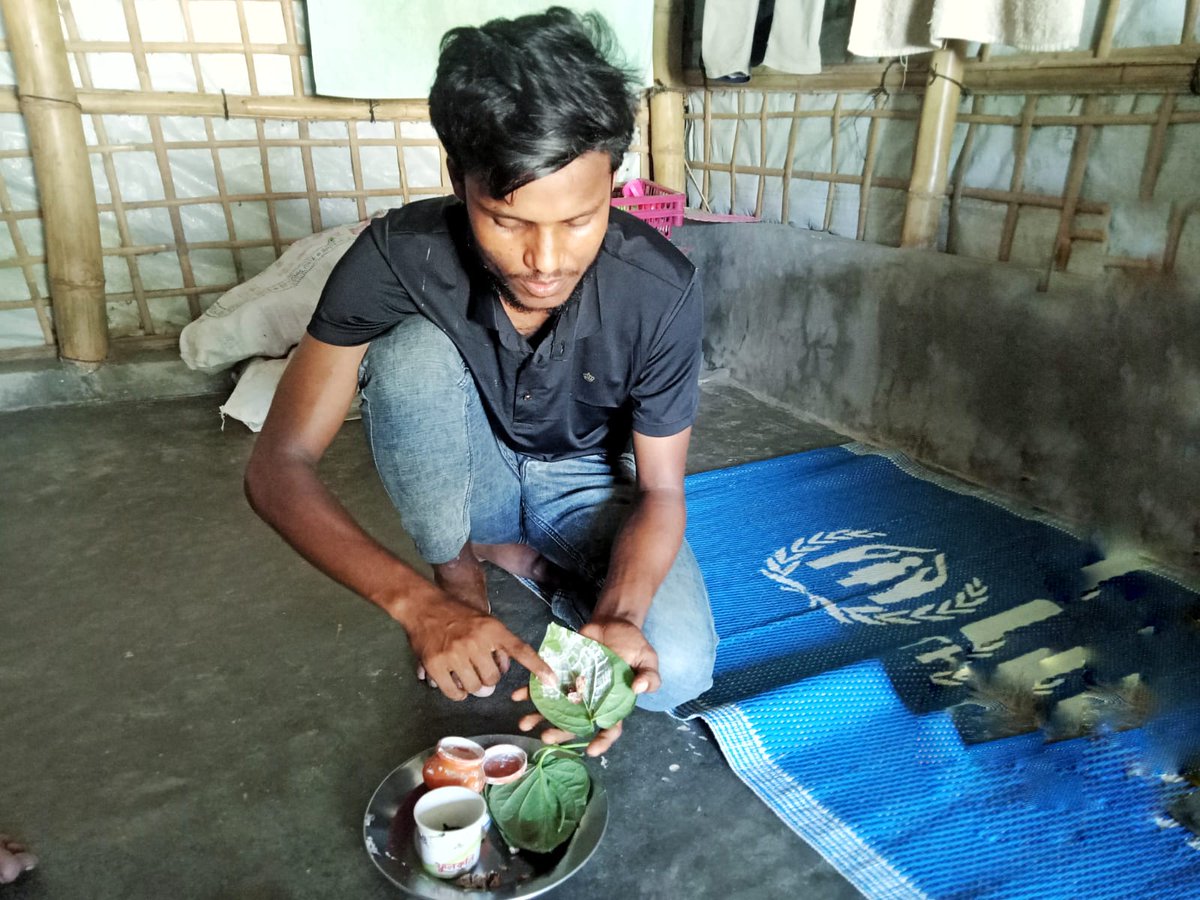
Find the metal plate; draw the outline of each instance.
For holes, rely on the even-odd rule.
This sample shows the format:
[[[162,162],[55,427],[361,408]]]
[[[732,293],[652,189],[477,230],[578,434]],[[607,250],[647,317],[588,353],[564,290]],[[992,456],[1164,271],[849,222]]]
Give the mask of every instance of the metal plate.
[[[431,747],[394,769],[374,792],[364,818],[364,841],[370,859],[389,880],[411,895],[429,900],[462,900],[472,898],[504,900],[537,896],[564,882],[587,862],[602,838],[607,823],[608,807],[605,789],[589,766],[592,783],[591,797],[579,826],[570,839],[549,854],[534,854],[524,850],[511,853],[495,827],[488,828],[479,861],[472,873],[498,872],[501,877],[500,885],[490,891],[459,887],[453,880],[436,879],[423,871],[414,841],[413,806],[425,791],[421,771],[425,761],[435,748]],[[531,756],[543,743],[527,736],[483,735],[469,738],[485,747],[503,743],[517,744]]]

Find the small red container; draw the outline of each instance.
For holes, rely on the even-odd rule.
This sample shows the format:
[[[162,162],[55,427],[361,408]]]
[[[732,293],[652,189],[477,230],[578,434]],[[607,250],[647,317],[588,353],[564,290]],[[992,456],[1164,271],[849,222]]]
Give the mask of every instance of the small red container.
[[[480,793],[485,786],[484,763],[484,749],[475,742],[460,737],[445,737],[439,741],[435,751],[425,762],[422,771],[423,781],[428,788],[451,786],[461,786]]]
[[[622,209],[650,224],[665,236],[669,238],[673,226],[682,224],[684,215],[685,194],[674,192],[654,182],[644,179],[634,179],[615,189],[611,204],[615,208]]]

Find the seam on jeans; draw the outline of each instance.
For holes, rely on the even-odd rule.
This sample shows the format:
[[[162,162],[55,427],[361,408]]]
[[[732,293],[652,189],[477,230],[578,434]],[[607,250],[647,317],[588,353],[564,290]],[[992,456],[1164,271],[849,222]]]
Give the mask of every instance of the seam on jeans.
[[[380,471],[379,456],[376,450],[376,442],[373,424],[373,417],[369,411],[369,402],[364,395],[361,405],[362,418],[366,429],[368,441],[372,457],[372,461],[380,480],[396,514],[402,518],[401,505],[391,490],[387,479],[383,478]],[[422,548],[418,545],[417,549],[423,558]]]
[[[552,527],[540,517],[531,511],[527,511],[527,517],[537,523],[552,541],[560,547],[568,557],[575,561],[582,574],[590,580],[602,583],[600,576],[596,574],[590,562],[585,558]]]

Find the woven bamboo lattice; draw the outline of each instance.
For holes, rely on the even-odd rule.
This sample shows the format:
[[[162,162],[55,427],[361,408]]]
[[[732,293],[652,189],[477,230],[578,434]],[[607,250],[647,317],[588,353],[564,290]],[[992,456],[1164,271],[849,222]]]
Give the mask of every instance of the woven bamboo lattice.
[[[1200,156],[1195,149],[1200,131],[1200,97],[1193,96],[1200,52],[1196,27],[1200,2],[1187,0],[1177,32],[1179,43],[1170,46],[1113,48],[1113,33],[1121,2],[1108,0],[1091,49],[1055,54],[994,56],[987,45],[966,61],[963,82],[968,91],[959,106],[939,246],[950,252],[1044,267],[1043,287],[1051,270],[1094,274],[1106,268],[1174,271],[1182,262],[1180,248],[1186,232],[1193,244],[1200,239],[1191,215],[1200,205]],[[898,60],[830,66],[816,76],[790,76],[757,69],[749,85],[707,84],[698,70],[689,71],[688,164],[692,202],[719,212],[738,212],[882,243],[899,244],[904,195],[910,186],[921,98],[929,79],[926,61],[916,57],[909,66]],[[1003,165],[985,171],[981,164],[985,148],[1005,148]],[[1139,235],[1114,235],[1113,209],[1128,215],[1120,226]],[[1118,245],[1144,245],[1139,253],[1112,252],[1114,236]],[[1038,156],[1039,171],[1031,171],[1030,155]],[[812,199],[818,190],[824,195],[823,208]],[[797,211],[797,191],[807,200]]]
[[[450,191],[443,152],[429,122],[426,101],[353,101],[314,97],[302,4],[286,0],[59,0],[63,29],[79,93],[99,210],[110,334],[117,341],[146,346],[174,344],[178,331],[226,290],[265,269],[294,240],[332,226],[359,220],[378,210]],[[0,359],[53,354],[54,340],[35,182],[15,89],[0,88],[0,215],[11,241],[0,240],[0,340],[6,335],[5,313],[18,310],[25,323],[24,345],[0,350]],[[649,175],[647,108],[643,105],[629,164],[642,176]],[[34,315],[40,334],[30,334]]]

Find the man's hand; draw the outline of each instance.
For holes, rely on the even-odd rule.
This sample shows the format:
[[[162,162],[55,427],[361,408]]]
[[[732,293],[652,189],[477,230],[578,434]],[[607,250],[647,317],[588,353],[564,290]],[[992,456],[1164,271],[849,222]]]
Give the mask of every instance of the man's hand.
[[[645,638],[638,626],[626,620],[617,618],[608,619],[597,617],[581,629],[580,634],[605,645],[625,661],[635,671],[631,689],[636,694],[656,691],[661,685],[656,652]],[[622,733],[622,721],[597,733],[588,744],[585,752],[591,756],[598,756],[607,751]],[[549,726],[540,735],[542,742],[553,744],[565,742],[577,736],[560,729]],[[539,713],[531,713],[521,718],[518,723],[520,731],[530,731],[544,720]],[[512,693],[512,699],[519,702],[529,700],[529,688],[523,687]]]
[[[530,646],[515,635],[497,619],[486,612],[455,600],[431,585],[428,594],[414,603],[415,611],[410,622],[404,623],[413,651],[426,675],[448,698],[459,701],[487,686],[494,687],[508,668],[508,658],[514,659],[544,681],[554,683],[554,672]]]

